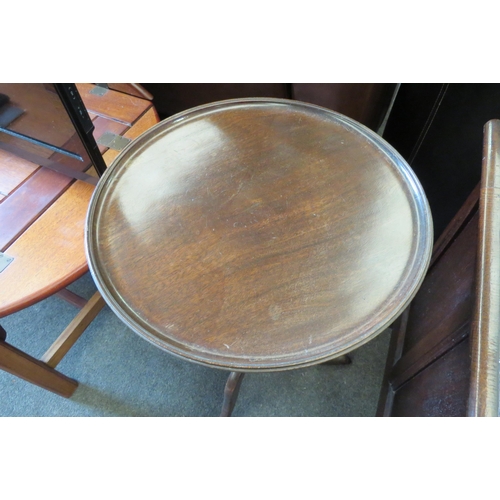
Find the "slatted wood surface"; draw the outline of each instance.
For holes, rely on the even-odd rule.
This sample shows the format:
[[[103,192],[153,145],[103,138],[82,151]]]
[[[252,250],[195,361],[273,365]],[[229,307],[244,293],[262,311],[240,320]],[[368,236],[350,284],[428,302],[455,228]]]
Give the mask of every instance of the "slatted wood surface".
[[[91,93],[95,86],[91,84],[77,84],[78,90],[87,108],[95,114],[130,126],[148,109],[152,106],[150,101],[142,99],[119,92],[108,90],[103,96]]]
[[[21,159],[10,153],[0,149],[0,250],[16,259],[0,274],[0,317],[10,314],[49,296],[84,274],[88,269],[84,254],[83,230],[86,211],[94,186],[74,179],[45,167]],[[91,84],[76,84],[94,124],[94,137],[97,141],[107,132],[134,138],[159,120],[150,101],[108,89],[104,97],[89,93],[95,86]],[[100,150],[109,164],[119,152],[100,146]],[[67,143],[74,143],[77,137],[72,134]],[[86,169],[89,165],[79,165],[79,169]],[[57,156],[52,154],[52,159],[56,160]],[[15,96],[15,86],[11,93]]]

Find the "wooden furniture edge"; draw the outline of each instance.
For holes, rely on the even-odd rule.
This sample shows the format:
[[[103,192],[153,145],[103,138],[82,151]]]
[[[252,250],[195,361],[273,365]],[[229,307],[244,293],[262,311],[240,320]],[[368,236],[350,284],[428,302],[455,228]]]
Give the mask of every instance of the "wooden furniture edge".
[[[410,306],[408,306],[392,325],[392,330],[388,353],[386,361],[380,394],[376,414],[376,416],[382,417],[383,416],[387,417],[391,416],[392,405],[394,396],[394,391],[390,382],[390,376],[393,366],[398,362],[401,357],[403,348],[407,323],[409,314]]]
[[[136,97],[144,98],[150,101],[153,100],[153,95],[148,91],[140,84],[136,83],[108,83],[108,87],[113,90],[124,93],[132,95]]]
[[[33,384],[55,393],[63,397],[69,398],[78,386],[78,382],[64,375],[38,360],[0,339],[0,368]]]
[[[481,191],[479,214],[479,238],[476,277],[476,296],[471,333],[471,374],[468,407],[468,416],[498,416],[499,384],[499,347],[500,305],[500,120],[490,120],[485,126],[484,134]]]
[[[105,304],[99,292],[96,292],[87,302],[87,303],[76,316],[46,352],[40,360],[45,363],[51,368],[55,368],[97,315]]]
[[[470,220],[476,212],[479,205],[480,191],[481,183],[478,183],[459,210],[455,216],[435,242],[429,267],[429,271],[445,251],[446,251]]]
[[[405,339],[407,322],[411,303],[398,319],[392,324],[392,331],[388,354],[377,409],[376,416],[391,416],[393,398],[395,393],[391,382],[391,372],[401,358]],[[480,190],[481,184],[480,182],[473,190],[455,216],[435,242],[429,266],[427,273],[436,264],[474,215],[479,205]],[[449,349],[443,349],[441,355],[445,353]]]

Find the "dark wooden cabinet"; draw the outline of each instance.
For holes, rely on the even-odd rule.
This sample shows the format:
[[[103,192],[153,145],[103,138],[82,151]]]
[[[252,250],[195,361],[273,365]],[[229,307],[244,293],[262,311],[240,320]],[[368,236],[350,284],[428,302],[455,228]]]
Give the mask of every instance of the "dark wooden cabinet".
[[[498,348],[500,304],[499,290],[500,278],[500,147],[500,121],[494,120],[486,124],[484,138],[484,154],[481,183],[473,191],[436,243],[428,273],[419,291],[406,311],[393,326],[393,334],[378,412],[382,416],[498,416]]]

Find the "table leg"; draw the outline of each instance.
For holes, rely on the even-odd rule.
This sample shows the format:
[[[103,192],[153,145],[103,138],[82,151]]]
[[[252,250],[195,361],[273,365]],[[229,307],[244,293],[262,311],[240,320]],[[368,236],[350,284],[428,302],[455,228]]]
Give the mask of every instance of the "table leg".
[[[351,358],[347,355],[343,355],[338,357],[324,363],[322,364],[327,365],[347,365],[352,363],[352,362]]]
[[[239,393],[240,387],[245,373],[239,372],[231,372],[226,383],[224,394],[224,399],[221,413],[220,417],[230,417],[234,408]]]
[[[78,382],[49,367],[44,363],[38,360],[1,340],[0,343],[0,368],[29,382],[67,398],[71,397],[78,385]]]

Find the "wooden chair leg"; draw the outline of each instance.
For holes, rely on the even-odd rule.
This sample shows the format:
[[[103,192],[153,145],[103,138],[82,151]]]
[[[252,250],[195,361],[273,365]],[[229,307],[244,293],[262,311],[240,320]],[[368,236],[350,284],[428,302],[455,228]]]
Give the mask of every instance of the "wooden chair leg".
[[[51,368],[44,363],[10,345],[3,341],[0,341],[0,368],[31,383],[67,398],[71,397],[78,386],[78,382],[70,378]]]
[[[231,372],[226,383],[224,394],[224,399],[221,413],[220,417],[230,417],[234,408],[239,393],[240,387],[245,373],[239,372]]]
[[[88,301],[67,327],[42,357],[41,361],[45,363],[54,369],[57,365],[97,315],[103,307],[105,303],[99,292],[96,292]]]

